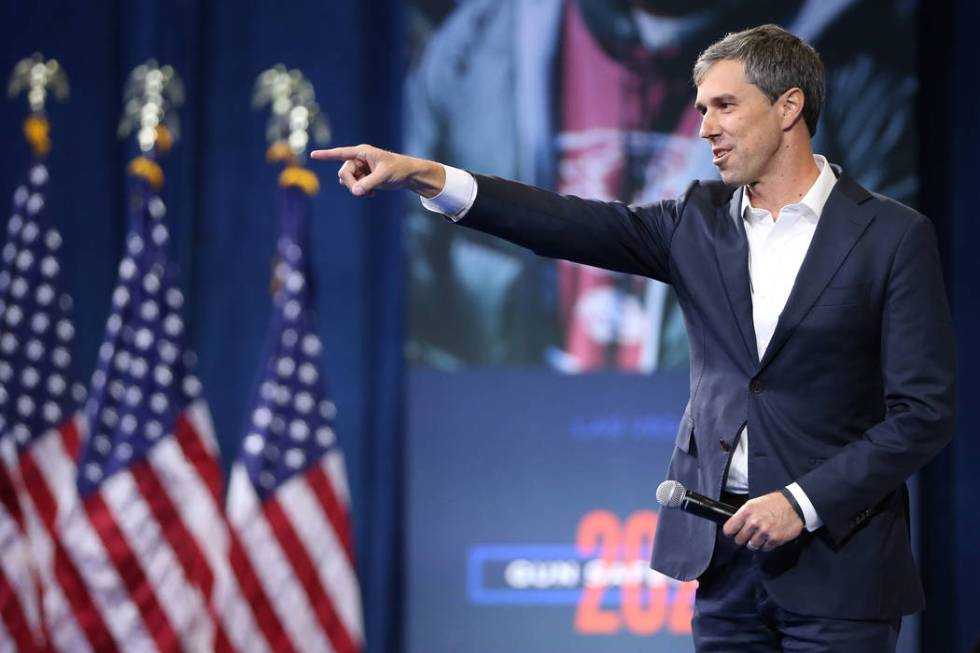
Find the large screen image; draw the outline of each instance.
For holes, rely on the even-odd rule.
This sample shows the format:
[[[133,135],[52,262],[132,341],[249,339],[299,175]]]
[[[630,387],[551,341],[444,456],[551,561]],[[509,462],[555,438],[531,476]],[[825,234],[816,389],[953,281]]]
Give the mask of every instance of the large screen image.
[[[655,491],[665,472],[688,393],[688,354],[684,320],[670,287],[656,281],[545,258],[424,211],[413,195],[408,210],[409,333],[404,347],[410,370],[407,404],[407,649],[413,653],[466,652],[691,650],[690,619],[696,583],[678,583],[647,569],[657,518]],[[413,0],[409,14],[411,60],[405,91],[405,151],[471,171],[511,178],[561,193],[638,204],[679,196],[693,179],[717,179],[709,147],[700,138],[691,71],[698,52],[727,33],[767,22],[782,25],[814,45],[826,65],[827,97],[813,147],[868,188],[916,206],[918,185],[913,129],[916,98],[914,0]]]

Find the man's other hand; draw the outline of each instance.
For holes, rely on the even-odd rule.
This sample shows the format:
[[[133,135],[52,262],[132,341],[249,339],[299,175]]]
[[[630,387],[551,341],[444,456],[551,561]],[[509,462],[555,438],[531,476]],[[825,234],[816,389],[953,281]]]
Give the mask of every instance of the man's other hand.
[[[779,492],[773,492],[746,502],[723,526],[723,532],[726,536],[733,537],[738,545],[747,547],[752,550],[770,551],[798,537],[802,532],[804,524],[788,500]]]
[[[311,159],[344,161],[338,173],[339,184],[346,186],[354,196],[363,196],[371,194],[376,190],[408,189],[428,198],[436,196],[445,185],[445,168],[440,164],[435,162],[402,155],[368,145],[360,145],[312,151]]]

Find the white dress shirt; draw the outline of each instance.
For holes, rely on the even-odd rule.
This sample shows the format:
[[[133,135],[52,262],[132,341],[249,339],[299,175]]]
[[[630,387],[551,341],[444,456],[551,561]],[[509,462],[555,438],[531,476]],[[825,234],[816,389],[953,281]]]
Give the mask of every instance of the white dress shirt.
[[[836,182],[836,177],[823,156],[815,154],[814,158],[820,172],[814,184],[799,202],[782,207],[776,220],[767,210],[752,207],[748,190],[743,191],[741,212],[748,244],[749,272],[753,309],[753,320],[759,359],[763,357],[793,286],[814,234],[824,206]],[[730,465],[726,485],[727,492],[743,494],[748,492],[748,424],[741,431]],[[800,486],[795,481],[786,487],[796,499],[804,515],[807,530],[814,531],[823,524],[812,504]]]
[[[776,220],[767,210],[752,207],[748,190],[743,191],[741,212],[748,243],[748,261],[753,307],[753,319],[759,358],[764,355],[808,249],[824,206],[836,182],[836,177],[823,156],[815,154],[814,158],[820,172],[815,182],[799,203],[783,206]],[[475,202],[477,187],[475,179],[468,172],[446,165],[446,183],[441,192],[431,199],[421,198],[425,209],[442,214],[454,221],[462,219]],[[748,425],[741,432],[730,463],[726,485],[728,493],[748,494]],[[797,483],[786,486],[796,499],[803,513],[807,530],[814,531],[823,524],[811,502]]]

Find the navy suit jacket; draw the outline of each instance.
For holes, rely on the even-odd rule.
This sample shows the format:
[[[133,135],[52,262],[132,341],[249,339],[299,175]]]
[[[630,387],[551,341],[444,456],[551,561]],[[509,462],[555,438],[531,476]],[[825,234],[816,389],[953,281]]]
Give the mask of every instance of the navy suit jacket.
[[[784,609],[807,615],[859,619],[889,619],[921,609],[925,601],[910,546],[906,481],[950,440],[953,427],[954,359],[951,323],[932,224],[925,217],[902,204],[869,192],[842,173],[839,178],[825,206],[797,279],[763,358],[758,359],[748,272],[748,247],[740,212],[742,191],[716,182],[693,182],[681,198],[638,207],[567,197],[498,178],[476,175],[478,191],[475,203],[460,224],[508,239],[543,255],[653,278],[674,285],[685,318],[691,353],[690,399],[682,418],[667,476],[708,497],[719,498],[736,435],[747,422],[751,432],[748,477],[751,497],[763,495],[797,481],[826,525],[768,553],[759,553],[765,587]],[[652,567],[676,579],[698,578],[711,562],[717,525],[679,511],[663,510],[653,548]]]

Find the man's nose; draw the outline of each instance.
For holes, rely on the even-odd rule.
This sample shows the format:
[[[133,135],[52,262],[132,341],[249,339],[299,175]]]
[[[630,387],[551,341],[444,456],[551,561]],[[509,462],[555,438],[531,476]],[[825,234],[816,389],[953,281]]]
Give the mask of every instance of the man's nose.
[[[702,117],[701,123],[699,131],[699,135],[701,138],[708,139],[718,135],[718,130],[716,121],[712,117],[710,112],[706,112]]]

